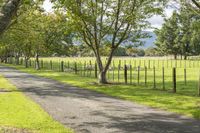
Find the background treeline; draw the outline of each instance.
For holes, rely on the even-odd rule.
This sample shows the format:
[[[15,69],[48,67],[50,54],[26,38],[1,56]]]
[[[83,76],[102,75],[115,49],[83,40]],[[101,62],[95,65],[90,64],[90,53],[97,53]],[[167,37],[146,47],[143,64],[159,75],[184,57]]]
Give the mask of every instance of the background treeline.
[[[187,59],[187,56],[192,55],[199,55],[200,51],[200,15],[196,13],[192,12],[190,12],[184,8],[179,9],[181,10],[175,11],[174,10],[172,17],[168,18],[170,19],[165,19],[165,23],[163,24],[162,28],[155,31],[157,38],[156,44],[157,48],[156,48],[158,52],[162,55],[174,55],[175,60],[179,54],[183,59]]]
[[[6,62],[8,57],[15,57],[16,61],[20,59],[18,58],[23,57],[26,62],[32,57],[35,57],[36,61],[36,65],[40,57],[59,56],[77,57],[81,56],[82,57],[95,56],[93,52],[84,42],[77,34],[76,29],[74,29],[72,24],[68,21],[65,14],[59,11],[55,11],[54,13],[47,13],[41,8],[41,4],[34,3],[32,4],[24,4],[17,13],[17,17],[13,19],[11,25],[4,34],[0,36],[0,58],[2,62]],[[134,44],[124,44],[116,49],[113,55],[116,56],[132,56],[134,57],[139,56],[143,56],[147,55],[150,56],[157,55],[154,47],[144,50],[138,47],[142,45],[142,40],[140,43]],[[110,52],[110,48],[109,44],[104,43],[106,44],[100,47],[100,52],[102,56],[108,56]],[[144,37],[151,37],[146,34]],[[137,39],[141,39],[138,36]]]

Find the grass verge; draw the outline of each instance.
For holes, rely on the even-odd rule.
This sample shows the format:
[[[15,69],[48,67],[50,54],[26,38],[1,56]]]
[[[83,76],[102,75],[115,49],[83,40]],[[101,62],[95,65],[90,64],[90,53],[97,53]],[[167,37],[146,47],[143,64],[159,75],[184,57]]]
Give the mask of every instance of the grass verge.
[[[36,75],[45,77],[53,79],[61,82],[66,83],[83,88],[93,90],[112,96],[135,102],[152,107],[154,107],[162,109],[180,114],[186,115],[197,119],[200,119],[200,97],[193,95],[174,94],[168,91],[163,91],[159,90],[159,87],[156,91],[154,88],[153,90],[151,86],[145,86],[123,85],[106,85],[90,84],[97,81],[96,80],[96,79],[84,77],[81,77],[77,75],[66,73],[56,72],[43,70],[37,71],[31,68],[25,68],[22,66],[18,66],[8,65],[16,68],[22,71]]]
[[[65,128],[64,126],[59,123],[55,121],[45,112],[40,108],[40,106],[33,102],[28,98],[20,92],[18,91],[16,87],[11,84],[4,78],[0,75],[0,133],[9,132],[13,132],[34,133],[70,133],[74,132],[70,129]]]

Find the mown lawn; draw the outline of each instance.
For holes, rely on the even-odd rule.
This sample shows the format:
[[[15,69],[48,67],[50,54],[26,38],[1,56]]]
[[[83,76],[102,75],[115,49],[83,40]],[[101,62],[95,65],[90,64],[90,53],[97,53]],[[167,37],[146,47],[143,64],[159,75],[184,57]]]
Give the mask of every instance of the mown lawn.
[[[162,88],[152,89],[152,86],[146,86],[142,85],[138,86],[134,85],[100,85],[95,83],[97,79],[85,77],[81,77],[81,76],[68,73],[56,72],[44,70],[37,71],[32,68],[25,69],[23,66],[13,66],[16,68],[22,71],[49,78],[57,80],[61,82],[68,83],[75,86],[82,87],[82,88],[94,90],[112,96],[117,97],[135,102],[153,107],[154,107],[185,115],[195,118],[200,119],[200,97],[199,97],[195,95],[188,94],[190,95],[186,95],[186,93],[180,94],[182,93],[175,94],[168,90],[169,91],[162,91]],[[186,89],[190,89],[191,85],[187,85]],[[191,80],[189,84],[194,84]],[[172,84],[170,83],[165,83],[168,84]],[[8,65],[11,66],[13,65]]]
[[[32,101],[21,92],[14,86],[11,84],[4,78],[0,75],[0,133],[3,132],[7,132],[11,131],[14,132],[18,132],[27,131],[31,133],[70,133],[74,132],[70,129],[65,128],[64,126],[59,123],[55,121],[45,112],[41,109],[39,105],[38,105]]]

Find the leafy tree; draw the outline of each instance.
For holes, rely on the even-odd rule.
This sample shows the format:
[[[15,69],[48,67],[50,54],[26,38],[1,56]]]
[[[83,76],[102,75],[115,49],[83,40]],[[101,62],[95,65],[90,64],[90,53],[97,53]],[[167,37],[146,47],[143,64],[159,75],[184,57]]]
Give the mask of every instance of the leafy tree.
[[[182,8],[180,12],[179,18],[180,22],[179,27],[181,35],[179,38],[181,39],[180,43],[181,45],[182,55],[184,55],[184,59],[187,59],[188,54],[191,53],[192,49],[192,45],[191,41],[192,35],[192,22],[193,14],[189,12],[183,8]]]
[[[127,49],[121,46],[119,46],[115,51],[113,54],[113,56],[127,56],[126,50]]]
[[[178,23],[179,21],[177,12],[175,11],[172,16],[171,18],[165,20],[165,22],[160,30],[159,29],[155,31],[155,32],[157,36],[156,45],[159,51],[164,54],[170,54],[174,55],[175,60],[177,58],[177,54],[180,53],[180,44],[178,43],[180,34]]]
[[[159,54],[156,48],[152,47],[150,47],[146,49],[145,52],[145,56],[158,56]]]
[[[96,58],[97,63],[100,71],[99,76],[99,83],[107,83],[106,74],[109,67],[111,63],[113,55],[117,48],[124,42],[128,39],[136,40],[135,36],[131,36],[131,33],[141,33],[142,29],[147,27],[147,23],[146,18],[150,17],[156,13],[161,13],[161,9],[158,6],[158,2],[163,3],[163,2],[155,0],[95,0],[51,0],[55,2],[58,7],[61,11],[66,10],[66,14],[67,18],[71,21],[72,25],[77,31],[79,35],[93,52]],[[100,50],[105,44],[105,40],[109,46],[109,51],[108,60],[104,66],[101,58],[102,54]]]
[[[60,13],[56,12],[52,14],[48,14],[46,17],[46,26],[44,30],[45,34],[45,45],[48,50],[48,53],[45,54],[49,55],[53,55],[52,54],[59,56],[63,55],[68,56],[70,56],[71,53],[74,52],[69,49],[73,47],[73,39],[77,38],[76,37],[76,36],[72,31],[72,30],[68,24],[66,20],[65,15],[62,13]]]

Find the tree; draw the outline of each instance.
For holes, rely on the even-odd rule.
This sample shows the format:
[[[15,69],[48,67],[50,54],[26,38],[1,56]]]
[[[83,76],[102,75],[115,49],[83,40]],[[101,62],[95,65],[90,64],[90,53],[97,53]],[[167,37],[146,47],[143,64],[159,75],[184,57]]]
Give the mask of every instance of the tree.
[[[52,13],[48,13],[46,16],[46,22],[44,30],[45,34],[44,33],[45,41],[45,46],[48,50],[48,54],[46,51],[46,55],[69,56],[73,52],[75,52],[70,50],[73,46],[73,40],[77,39],[76,35],[75,35],[72,30],[74,30],[68,26],[68,24],[64,14],[63,13],[56,12]]]
[[[145,56],[158,56],[159,54],[156,48],[152,47],[150,47],[146,49],[145,52]]]
[[[21,1],[22,0],[5,0],[0,2],[2,3],[0,4],[4,3],[1,9],[0,14],[0,35],[8,28],[11,21],[14,16],[15,16]]]
[[[86,0],[52,0],[57,4],[61,11],[66,10],[66,15],[71,22],[74,28],[77,29],[77,32],[87,45],[93,52],[96,58],[99,70],[99,83],[107,83],[106,74],[109,67],[111,63],[113,55],[115,51],[122,43],[131,38],[136,39],[131,36],[131,33],[136,33],[140,34],[142,29],[147,26],[146,18],[150,17],[156,13],[161,13],[161,9],[158,7],[159,3],[155,0],[96,0],[90,0],[92,1]],[[104,45],[105,41],[109,42],[109,53],[107,62],[103,66],[100,49]]]
[[[178,2],[182,8],[184,7],[185,8],[189,11],[191,11],[197,14],[200,14],[200,1],[198,0],[176,0],[177,4]]]
[[[179,21],[179,27],[181,35],[180,37],[179,35],[180,41],[180,43],[182,51],[182,55],[184,55],[184,59],[186,60],[189,53],[191,53],[192,49],[192,45],[191,41],[192,35],[192,25],[194,14],[190,12],[189,13],[186,9],[182,8],[181,8],[179,16],[180,23]]]
[[[165,22],[160,30],[159,29],[155,31],[156,35],[157,35],[157,39],[155,43],[159,51],[164,54],[170,54],[174,55],[174,59],[177,59],[177,54],[180,53],[180,44],[178,43],[180,34],[178,23],[179,23],[178,15],[176,11],[175,11],[172,16],[171,18],[165,20]]]

